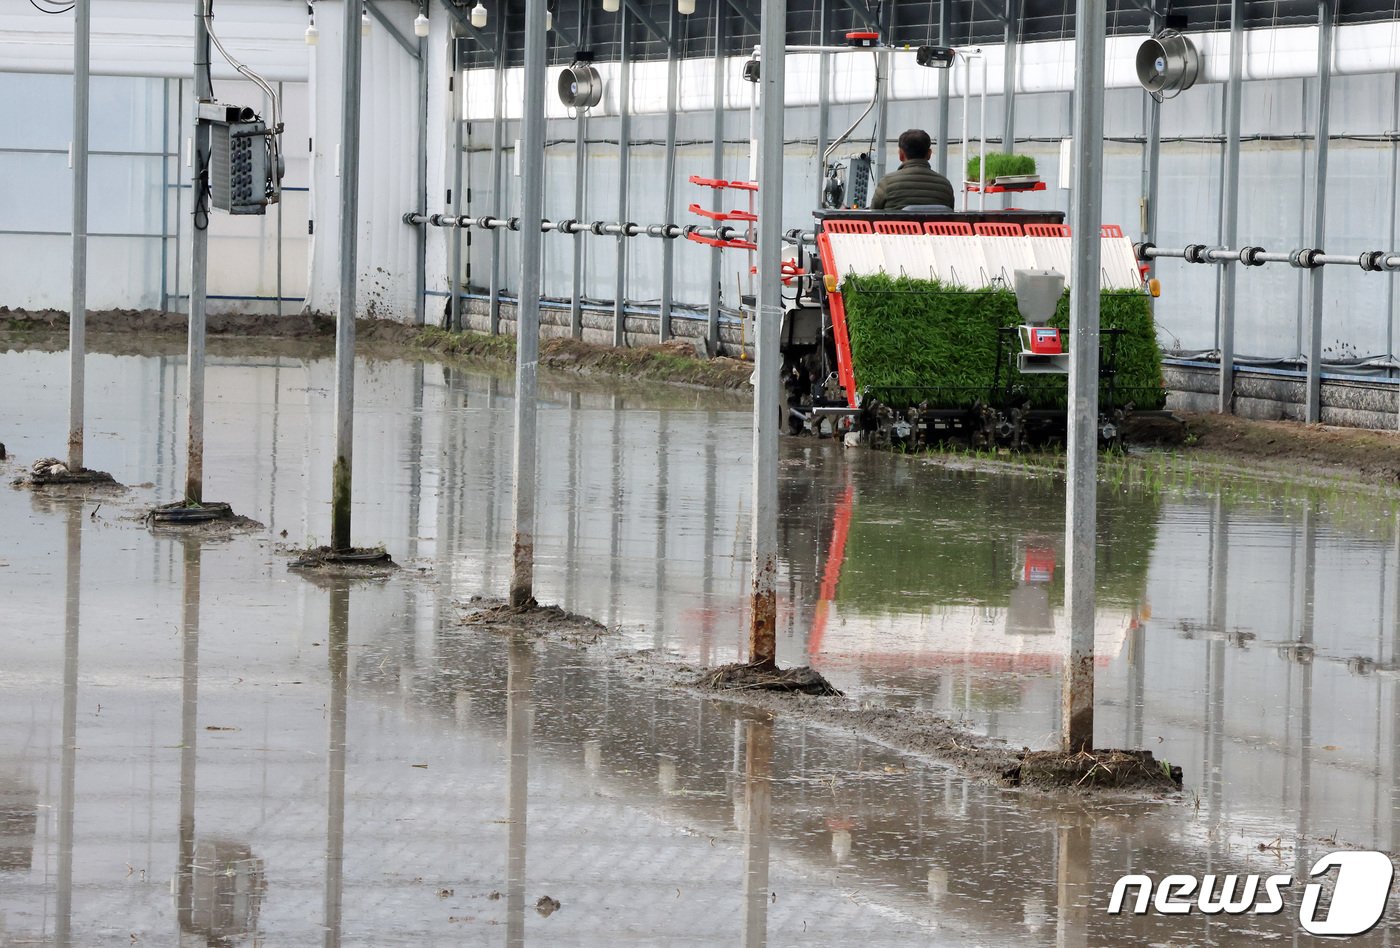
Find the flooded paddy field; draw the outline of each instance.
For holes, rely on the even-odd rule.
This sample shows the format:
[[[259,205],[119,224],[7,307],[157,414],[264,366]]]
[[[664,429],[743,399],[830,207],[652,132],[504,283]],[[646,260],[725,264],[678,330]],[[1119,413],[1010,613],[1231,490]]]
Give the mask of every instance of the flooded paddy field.
[[[699,666],[738,660],[746,638],[750,416],[743,399],[682,388],[543,378],[536,595],[614,630],[591,646],[490,635],[460,622],[467,599],[505,593],[511,557],[511,383],[507,376],[436,363],[364,360],[357,373],[354,542],[385,546],[404,569],[369,581],[291,573],[286,553],[329,536],[333,364],[318,353],[271,349],[211,357],[207,380],[205,492],[264,528],[212,539],[146,529],[140,513],[175,497],[183,481],[183,358],[173,354],[88,356],[87,463],[134,487],[124,495],[0,491],[0,944],[463,945],[1220,944],[1307,940],[1297,925],[1303,884],[1315,859],[1340,848],[1400,850],[1400,528],[1386,500],[1262,491],[1102,487],[1098,520],[1097,743],[1145,749],[1185,769],[1184,793],[1164,800],[1011,791],[794,713],[770,713],[664,686],[637,671],[638,653]],[[815,665],[857,705],[939,713],[972,731],[1036,749],[1055,745],[1067,628],[1063,607],[1063,485],[1054,478],[973,471],[788,438],[781,465],[779,663]],[[1117,878],[1136,873],[1292,874],[1279,914],[1114,916],[1105,912]],[[66,431],[66,353],[0,353],[6,483],[32,459],[60,452]],[[1395,908],[1361,943],[1391,944]]]

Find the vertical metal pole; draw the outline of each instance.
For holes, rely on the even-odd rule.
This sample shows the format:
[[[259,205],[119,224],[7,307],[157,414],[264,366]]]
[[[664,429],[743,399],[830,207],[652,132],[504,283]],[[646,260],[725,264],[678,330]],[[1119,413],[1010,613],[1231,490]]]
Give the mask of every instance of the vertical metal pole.
[[[988,82],[988,62],[984,50],[981,54],[982,69],[981,71],[979,129],[979,173],[982,185],[979,190],[979,211],[985,211],[986,203],[987,185],[991,182],[987,173],[987,132],[986,117]]]
[[[1230,75],[1226,91],[1226,120],[1225,169],[1221,194],[1221,243],[1227,247],[1236,247],[1239,197],[1239,162],[1243,49],[1243,0],[1231,0]],[[1217,411],[1230,414],[1233,406],[1234,358],[1234,320],[1237,267],[1227,264],[1222,266],[1218,314],[1220,367]]]
[[[73,166],[72,249],[72,278],[69,328],[70,340],[69,353],[70,359],[68,467],[75,472],[84,467],[84,411],[85,379],[84,375],[86,314],[88,194],[90,55],[90,30],[91,0],[74,0],[74,101],[72,159]]]
[[[963,54],[964,71],[961,145],[960,152],[960,164],[958,180],[963,181],[963,211],[967,212],[969,208],[970,195],[967,189],[968,176],[967,171],[968,160],[970,156],[969,141],[969,128],[971,61],[972,55]]]
[[[348,688],[348,644],[350,617],[350,595],[348,579],[335,578],[330,592],[328,624],[328,668],[330,680],[327,769],[326,884],[323,907],[323,948],[337,948],[342,942],[345,797],[347,746]],[[347,8],[354,9],[356,5],[348,2]]]
[[[711,178],[718,180],[723,179],[725,119],[724,111],[725,93],[724,75],[726,28],[726,9],[724,3],[716,3],[713,103],[713,134],[711,160]],[[708,315],[707,350],[712,357],[720,354],[720,312],[722,297],[722,250],[716,246],[710,250],[710,297]],[[717,212],[724,210],[722,190],[712,188],[711,209]],[[823,95],[827,85],[823,79]]]
[[[1385,246],[1390,247],[1395,246],[1397,231],[1397,200],[1400,196],[1397,192],[1400,185],[1400,151],[1393,137],[1390,143],[1391,155],[1391,164],[1387,206],[1388,220],[1388,236]],[[1395,356],[1394,339],[1395,289],[1394,281],[1387,281],[1386,332],[1386,351],[1393,364]],[[1392,135],[1396,134],[1395,130],[1400,129],[1400,72],[1393,78],[1392,97],[1392,119],[1391,123]]]
[[[161,82],[161,312],[168,312],[171,304],[171,289],[169,285],[169,226],[171,222],[171,131],[171,81],[165,78]]]
[[[1015,137],[1015,85],[1018,54],[1020,3],[1016,0],[1005,0],[1004,11],[1006,19],[1004,26],[1004,61],[1003,84],[1004,124],[1002,138],[1002,152],[1009,154],[1014,151]],[[1003,208],[1011,206],[1016,197],[1014,193],[1006,193],[1002,195]]]
[[[428,155],[427,139],[429,74],[428,76],[428,39],[424,37],[418,39],[418,112],[417,189],[419,214],[427,215],[428,179],[427,173]],[[426,267],[428,228],[424,226],[417,228],[415,287],[415,325],[422,326],[426,321]],[[420,12],[427,14],[427,4],[421,3]],[[281,213],[279,204],[279,223]]]
[[[759,145],[758,297],[755,357],[756,392],[754,401],[751,554],[752,587],[749,662],[774,666],[776,659],[777,483],[780,354],[778,348],[782,317],[781,277],[785,82],[784,77],[784,51],[786,36],[786,0],[763,0],[761,24],[761,127]]]
[[[1066,541],[1066,598],[1069,608],[1071,638],[1064,676],[1062,730],[1063,749],[1071,753],[1093,748],[1096,510],[1096,476],[1098,429],[1100,266],[1102,200],[1105,0],[1080,0],[1076,20],[1076,80],[1073,136],[1078,156],[1073,168],[1072,249],[1070,300],[1070,405],[1067,440]]]
[[[576,233],[572,235],[573,244],[572,271],[572,295],[570,315],[571,336],[581,340],[583,331],[582,310],[583,285],[584,243],[583,234]],[[588,115],[580,113],[576,121],[576,148],[574,219],[582,221],[585,216],[585,176],[587,160],[587,133]]]
[[[353,2],[345,2],[343,22],[343,48],[342,107],[340,137],[340,232],[339,236],[340,282],[336,329],[336,386],[334,400],[336,458],[333,473],[331,547],[338,552],[351,547],[351,520],[355,331],[357,279],[357,256],[361,64],[361,6]]]
[[[825,188],[827,168],[826,159],[826,151],[829,144],[831,54],[823,49],[819,58],[819,75],[816,154],[818,169],[816,208],[825,207]],[[829,0],[819,0],[819,26],[818,30],[819,44],[825,47],[828,28],[827,24]]]
[[[521,191],[520,200],[521,238],[520,274],[517,308],[514,451],[514,524],[513,571],[508,602],[517,609],[532,602],[534,547],[536,473],[536,398],[540,302],[544,173],[546,55],[545,0],[527,0],[525,9],[524,92],[521,144]]]
[[[676,4],[669,4],[670,13],[668,27],[669,44],[667,58],[667,77],[666,152],[664,163],[664,183],[663,219],[666,224],[675,223],[676,192],[676,154],[679,71],[678,49],[679,15]],[[675,239],[664,239],[659,317],[659,341],[664,342],[672,337],[672,312],[674,289],[674,263]]]
[[[625,224],[628,220],[630,179],[631,78],[630,71],[631,52],[630,45],[631,27],[628,7],[624,5],[618,14],[620,34],[618,163],[618,221]],[[613,345],[620,348],[626,345],[625,318],[625,301],[628,278],[628,237],[620,235],[617,239],[617,249],[614,310]]]
[[[1319,0],[1318,7],[1319,26],[1317,116],[1314,144],[1314,184],[1312,218],[1312,247],[1323,248],[1326,236],[1326,185],[1329,142],[1329,128],[1331,65],[1333,42],[1332,0]],[[1319,267],[1309,271],[1310,306],[1308,313],[1308,343],[1306,405],[1306,421],[1311,424],[1320,421],[1320,402],[1323,301],[1323,268]]]
[[[955,177],[948,172],[948,149],[950,77],[951,69],[940,69],[938,73],[938,118],[936,142],[937,168],[953,181],[962,180],[961,176]],[[939,45],[948,46],[950,7],[951,0],[939,0]]]
[[[1154,240],[1157,229],[1157,208],[1159,184],[1161,124],[1161,103],[1154,97],[1144,92],[1143,97],[1145,107],[1144,194],[1142,201],[1141,226],[1142,230],[1141,239],[1146,242]],[[1154,11],[1151,20],[1151,31],[1155,36],[1162,28],[1162,17]],[[1155,259],[1149,262],[1149,276],[1155,275]]]
[[[890,53],[888,49],[881,49],[876,55],[877,81],[877,99],[873,137],[874,141],[873,170],[876,181],[884,176],[887,166],[887,152],[886,143],[889,137],[888,126],[888,90],[890,75]],[[880,12],[881,40],[884,44],[890,41],[894,3],[884,3]]]
[[[579,111],[576,123],[575,151],[574,218],[581,221],[585,218],[586,207],[587,133],[589,121],[587,112]],[[572,296],[570,314],[571,336],[581,340],[583,333],[582,306],[583,292],[583,274],[585,245],[583,235],[576,232],[572,237]],[[591,4],[580,2],[577,23],[580,44],[586,44],[589,33]]]
[[[496,56],[493,77],[493,104],[492,149],[490,166],[494,211],[495,216],[506,216],[503,198],[504,98],[505,45],[507,6],[501,5],[498,12],[495,42]],[[502,230],[494,227],[491,231],[490,270],[489,331],[493,336],[500,332],[502,278]]]
[[[184,495],[186,502],[200,503],[203,499],[204,376],[209,214],[208,190],[211,132],[209,123],[198,119],[199,105],[213,100],[210,72],[210,44],[204,12],[204,0],[195,0],[196,15],[194,65],[194,166],[192,178],[193,220],[187,350],[187,459]]]
[[[276,232],[275,236],[276,246],[276,308],[278,317],[283,316],[283,299],[284,295],[283,278],[283,212],[284,204],[279,200],[276,207]],[[278,82],[278,101],[284,101],[283,83]],[[421,233],[426,228],[419,228]]]
[[[463,164],[464,138],[463,107],[465,78],[459,54],[461,45],[455,28],[451,37],[452,86],[453,92],[451,97],[452,109],[452,212],[459,215],[466,212],[467,204],[463,190]],[[449,235],[450,270],[449,279],[451,330],[456,333],[462,331],[461,288],[463,228],[451,227]],[[505,9],[500,9],[497,16],[505,17]]]

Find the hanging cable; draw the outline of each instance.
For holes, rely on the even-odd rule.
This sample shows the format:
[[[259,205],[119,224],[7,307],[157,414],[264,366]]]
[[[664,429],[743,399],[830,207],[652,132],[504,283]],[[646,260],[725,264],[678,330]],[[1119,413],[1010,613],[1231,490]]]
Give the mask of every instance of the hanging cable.
[[[223,57],[237,72],[260,88],[270,103],[270,121],[267,136],[269,154],[274,180],[280,182],[283,167],[280,145],[283,129],[280,98],[274,88],[257,73],[230,54],[218,37],[213,26],[212,0],[204,0],[204,18],[207,32],[214,45]],[[268,195],[269,199],[277,199],[281,186],[274,186]]]
[[[65,6],[52,2],[53,0],[29,0],[31,6],[32,6],[41,13],[49,15],[61,15],[70,12],[74,9],[75,4],[70,3]]]

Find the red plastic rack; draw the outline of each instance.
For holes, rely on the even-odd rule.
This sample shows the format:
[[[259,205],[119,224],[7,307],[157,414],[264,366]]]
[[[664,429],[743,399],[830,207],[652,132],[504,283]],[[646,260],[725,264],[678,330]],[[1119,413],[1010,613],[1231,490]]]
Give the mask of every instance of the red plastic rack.
[[[1004,186],[994,184],[986,188],[986,193],[990,194],[999,193],[1013,193],[1039,191],[1046,191],[1046,182],[1041,181],[1033,184]],[[979,183],[968,182],[965,186],[968,192],[979,193],[982,189]]]
[[[758,191],[758,183],[707,178],[697,175],[692,175],[689,180],[691,184],[718,189],[733,189],[749,191]]]
[[[734,210],[726,212],[706,209],[692,202],[689,206],[689,212],[715,221],[734,221],[757,222],[757,215],[748,211]]]

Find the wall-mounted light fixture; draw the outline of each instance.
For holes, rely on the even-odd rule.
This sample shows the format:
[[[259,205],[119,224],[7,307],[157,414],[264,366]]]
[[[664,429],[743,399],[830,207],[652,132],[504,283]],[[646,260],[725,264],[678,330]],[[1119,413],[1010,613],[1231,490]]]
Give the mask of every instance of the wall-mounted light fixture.
[[[696,0],[677,0],[677,10],[680,15],[691,15],[695,13],[696,7]]]
[[[478,29],[484,28],[488,20],[488,12],[481,0],[477,0],[477,2],[470,12],[470,21],[472,25]]]
[[[314,10],[312,4],[307,2],[308,23],[304,35],[304,39],[307,46],[316,46],[319,41],[319,32],[315,24],[314,15]]]
[[[414,34],[418,37],[423,38],[428,36],[430,32],[430,23],[428,18],[424,12],[420,12],[413,22]]]
[[[620,8],[620,0],[602,0],[602,7],[605,12],[612,13],[618,12]]]

